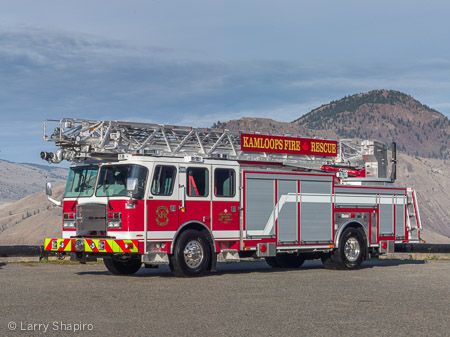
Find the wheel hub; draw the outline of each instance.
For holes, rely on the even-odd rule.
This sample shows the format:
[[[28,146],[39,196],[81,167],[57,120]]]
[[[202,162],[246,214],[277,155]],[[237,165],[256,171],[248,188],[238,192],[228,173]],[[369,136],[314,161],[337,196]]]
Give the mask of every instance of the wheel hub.
[[[357,239],[353,237],[350,237],[346,242],[344,248],[344,253],[346,258],[351,262],[355,262],[358,258],[360,254],[361,249],[359,243]]]
[[[203,253],[203,249],[201,245],[198,241],[194,240],[190,241],[190,243],[189,241],[184,250],[184,258],[187,265],[192,268],[196,268],[197,267],[202,263],[204,254]]]

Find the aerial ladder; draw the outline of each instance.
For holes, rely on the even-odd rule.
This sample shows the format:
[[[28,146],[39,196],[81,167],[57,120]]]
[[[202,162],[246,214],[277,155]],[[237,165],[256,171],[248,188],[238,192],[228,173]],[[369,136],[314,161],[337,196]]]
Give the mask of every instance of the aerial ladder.
[[[192,159],[215,159],[234,160],[243,162],[277,163],[282,165],[311,170],[339,172],[342,177],[359,177],[358,172],[365,170],[367,178],[387,179],[387,150],[384,144],[374,141],[363,141],[359,145],[349,140],[337,140],[337,155],[333,157],[266,152],[252,152],[243,150],[241,144],[241,136],[245,132],[222,129],[200,128],[171,125],[142,123],[118,121],[102,121],[67,118],[57,120],[45,120],[44,125],[44,141],[54,142],[59,149],[54,152],[41,152],[41,158],[52,163],[58,163],[64,160],[78,162],[90,160],[116,160],[126,155],[140,155],[176,157],[188,157]],[[286,137],[293,137],[290,135],[282,135]],[[262,134],[256,132],[248,134]]]

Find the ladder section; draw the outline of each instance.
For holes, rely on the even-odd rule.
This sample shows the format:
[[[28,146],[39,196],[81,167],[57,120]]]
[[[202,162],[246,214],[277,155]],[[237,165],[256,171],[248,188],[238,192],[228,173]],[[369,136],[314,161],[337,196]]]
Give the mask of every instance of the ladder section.
[[[53,153],[42,152],[41,157],[50,162],[57,163],[63,160],[78,161],[93,159],[118,158],[119,154],[133,154],[178,157],[189,157],[193,160],[202,160],[202,158],[212,158],[256,162],[274,162],[301,168],[314,169],[320,170],[323,165],[338,165],[342,167],[353,167],[364,168],[363,146],[346,141],[327,141],[336,143],[336,154],[332,156],[320,156],[308,154],[300,154],[259,150],[255,151],[243,146],[244,152],[241,147],[241,138],[242,132],[236,131],[157,124],[153,124],[117,121],[103,121],[65,118],[60,120],[45,120],[44,125],[44,140],[54,142],[59,149]],[[300,140],[301,138],[290,137],[289,139]],[[322,143],[328,140],[317,140]],[[247,133],[251,135],[260,133]],[[264,137],[276,137],[271,135]]]
[[[70,119],[62,119],[60,120],[47,120],[44,124],[44,141],[54,141],[58,147],[68,152],[73,152],[76,158],[90,157],[95,154],[109,154],[113,155],[124,154],[137,154],[167,156],[199,155],[210,158],[213,154],[219,154],[237,156],[236,146],[239,140],[239,133],[227,131],[221,131],[204,128],[192,128],[167,125],[112,121],[101,121]],[[52,128],[50,124],[58,124]],[[51,134],[47,133],[50,128]]]
[[[417,192],[412,188],[407,188],[407,227],[409,234],[408,238],[410,242],[420,241],[420,230],[422,229],[422,225],[420,216],[419,207],[417,200]]]

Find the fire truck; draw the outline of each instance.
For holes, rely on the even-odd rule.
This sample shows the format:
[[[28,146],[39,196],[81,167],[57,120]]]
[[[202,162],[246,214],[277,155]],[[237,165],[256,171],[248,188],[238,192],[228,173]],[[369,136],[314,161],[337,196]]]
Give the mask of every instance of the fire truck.
[[[307,259],[321,259],[325,268],[344,270],[358,269],[369,257],[393,251],[395,243],[420,243],[421,224],[416,192],[411,188],[395,186],[397,158],[394,142],[392,146],[392,158],[388,160],[387,147],[377,141],[332,140],[225,130],[117,121],[101,121],[65,118],[44,121],[44,140],[55,143],[57,149],[53,152],[42,152],[41,157],[51,163],[72,162],[62,202],[52,199],[52,186],[47,182],[47,198],[62,207],[62,238],[45,238],[45,251],[68,254],[81,263],[101,257],[111,274],[135,274],[143,265],[150,268],[166,263],[177,277],[190,277],[216,270],[216,262],[237,262],[246,257],[264,258],[272,268],[299,268]]]

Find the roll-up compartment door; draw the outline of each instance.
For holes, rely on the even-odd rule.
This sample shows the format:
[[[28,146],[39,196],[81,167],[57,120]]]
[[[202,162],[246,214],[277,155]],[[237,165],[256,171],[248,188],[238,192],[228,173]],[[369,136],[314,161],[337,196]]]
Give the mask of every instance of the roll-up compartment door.
[[[255,178],[250,179],[246,179],[246,196],[245,198],[246,202],[245,213],[247,236],[270,236],[275,235],[274,217],[275,197],[275,183],[274,179],[263,179]]]
[[[379,232],[380,236],[394,236],[394,207],[393,205],[394,201],[394,197],[390,195],[391,196],[385,196],[381,195],[379,201]]]
[[[323,181],[301,181],[300,186],[300,239],[302,243],[315,242],[332,242],[332,202],[331,198],[332,186],[331,182]]]
[[[297,213],[298,207],[298,180],[278,180],[278,199],[277,203],[278,217],[278,243],[298,243],[298,217]]]

